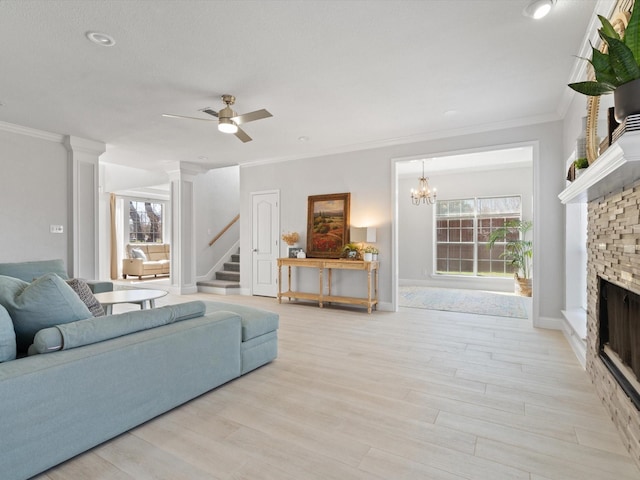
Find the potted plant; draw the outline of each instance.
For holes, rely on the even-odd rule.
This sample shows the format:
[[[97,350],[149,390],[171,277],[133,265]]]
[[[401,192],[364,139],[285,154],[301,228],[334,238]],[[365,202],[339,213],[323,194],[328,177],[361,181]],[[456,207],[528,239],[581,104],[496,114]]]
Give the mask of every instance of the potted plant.
[[[589,167],[589,163],[587,158],[579,158],[574,161],[575,173],[575,178],[578,178],[579,175],[582,174],[585,169]]]
[[[342,249],[343,257],[351,260],[355,260],[359,259],[360,255],[360,248],[358,244],[354,243],[346,243]]]
[[[372,246],[367,246],[362,250],[364,254],[364,258],[362,258],[366,261],[373,261],[373,256],[375,252],[376,256],[378,252],[376,248]]]
[[[630,114],[640,113],[640,9],[633,8],[628,25],[623,36],[619,35],[606,17],[599,16],[602,27],[598,31],[600,37],[606,45],[606,52],[601,51],[592,46],[592,59],[586,59],[593,67],[595,74],[595,81],[586,81],[569,84],[569,87],[578,92],[588,96],[598,96],[610,93],[614,93],[614,109],[616,121],[621,122]]]
[[[531,271],[533,248],[532,241],[525,238],[532,228],[532,221],[513,220],[505,222],[503,227],[498,228],[490,234],[487,247],[490,249],[498,242],[505,242],[505,248],[504,252],[500,254],[500,258],[505,258],[509,264],[513,266],[516,283],[516,293],[525,296],[532,296],[531,279]]]

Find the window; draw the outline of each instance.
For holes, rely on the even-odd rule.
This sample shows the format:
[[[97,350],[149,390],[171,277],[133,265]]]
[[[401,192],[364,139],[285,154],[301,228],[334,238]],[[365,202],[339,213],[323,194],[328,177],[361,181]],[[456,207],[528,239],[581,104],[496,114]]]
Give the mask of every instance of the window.
[[[491,250],[486,247],[492,232],[510,220],[519,220],[521,216],[521,196],[508,196],[506,197],[490,197],[437,201],[436,208],[436,273],[443,274],[489,276],[511,276],[513,271],[506,261],[499,256],[504,252],[505,243],[497,242]]]
[[[163,204],[146,201],[129,200],[129,242],[134,243],[163,243]]]

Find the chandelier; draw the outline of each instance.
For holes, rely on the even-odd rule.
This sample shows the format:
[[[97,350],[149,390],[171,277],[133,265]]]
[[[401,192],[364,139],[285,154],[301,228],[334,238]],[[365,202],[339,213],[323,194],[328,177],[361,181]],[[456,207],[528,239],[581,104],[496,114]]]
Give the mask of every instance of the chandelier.
[[[430,205],[434,204],[436,200],[436,189],[431,190],[429,186],[428,179],[424,173],[424,159],[422,162],[422,175],[419,179],[419,185],[418,189],[411,189],[411,199],[413,204],[417,206],[422,203]]]

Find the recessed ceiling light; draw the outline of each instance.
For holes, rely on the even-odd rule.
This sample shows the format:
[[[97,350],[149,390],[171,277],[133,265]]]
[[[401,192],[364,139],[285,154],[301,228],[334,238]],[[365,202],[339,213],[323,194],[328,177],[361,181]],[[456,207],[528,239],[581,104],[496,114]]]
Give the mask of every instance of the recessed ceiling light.
[[[86,33],[86,37],[92,42],[99,45],[103,46],[108,47],[115,45],[115,40],[109,35],[103,33],[95,32],[90,31]]]
[[[452,109],[444,112],[444,116],[448,117],[452,117],[457,115],[458,113],[458,111],[454,109]]]
[[[200,160],[208,160],[208,157],[206,156],[202,156],[203,155],[196,157]]]
[[[555,4],[557,0],[534,0],[524,9],[523,14],[528,17],[535,19],[540,19],[546,16],[550,12],[552,8]]]
[[[305,143],[303,142],[307,142],[309,141],[309,137],[307,136],[300,136],[299,138],[298,136],[298,141],[302,142]]]

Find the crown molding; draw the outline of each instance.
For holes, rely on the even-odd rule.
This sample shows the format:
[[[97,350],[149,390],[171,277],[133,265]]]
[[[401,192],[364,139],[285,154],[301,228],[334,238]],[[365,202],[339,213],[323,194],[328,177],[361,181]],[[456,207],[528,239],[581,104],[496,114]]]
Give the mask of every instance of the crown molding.
[[[32,137],[56,143],[64,143],[64,135],[49,132],[6,122],[0,122],[0,131],[3,131]]]

